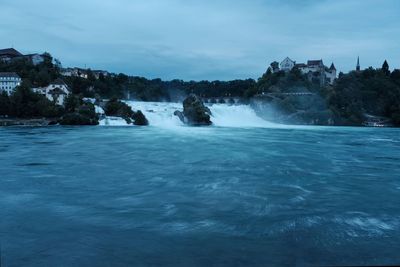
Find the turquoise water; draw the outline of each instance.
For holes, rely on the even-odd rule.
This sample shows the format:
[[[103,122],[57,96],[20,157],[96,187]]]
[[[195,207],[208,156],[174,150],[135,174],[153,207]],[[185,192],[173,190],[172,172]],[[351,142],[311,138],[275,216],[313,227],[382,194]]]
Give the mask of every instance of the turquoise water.
[[[0,210],[1,266],[242,266],[373,265],[400,264],[400,130],[394,129],[300,127],[296,128],[226,128],[222,127],[196,128],[79,127],[75,128],[52,127],[48,128],[0,128]]]

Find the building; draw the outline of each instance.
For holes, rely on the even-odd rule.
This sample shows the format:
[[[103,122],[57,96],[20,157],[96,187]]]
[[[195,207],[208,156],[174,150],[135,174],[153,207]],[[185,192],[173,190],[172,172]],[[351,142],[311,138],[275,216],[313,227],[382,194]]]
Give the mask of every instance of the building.
[[[105,77],[109,75],[110,74],[106,71],[100,70],[93,70],[92,72],[96,79],[99,79],[102,74],[104,77]]]
[[[32,64],[36,66],[37,65],[38,65],[44,62],[45,60],[45,55],[37,54],[27,54],[29,55],[24,55],[24,58],[28,59]]]
[[[14,59],[17,58],[23,57],[23,55],[18,51],[13,48],[9,48],[5,49],[1,49],[0,52],[0,60],[4,62],[9,62]]]
[[[36,88],[31,89],[35,92],[44,96],[51,101],[53,101],[57,104],[60,105],[64,105],[65,100],[66,98],[70,93],[70,91],[68,87],[63,80],[59,79],[57,79],[46,87]]]
[[[337,77],[337,71],[334,65],[334,63],[332,63],[330,67],[331,68],[325,68],[326,83],[332,85]]]
[[[6,49],[1,49],[0,52],[0,60],[4,62],[10,62],[16,60],[23,60],[25,59],[30,61],[33,65],[37,65],[44,62],[45,58],[46,58],[46,54],[36,54],[38,53],[24,55],[18,51],[13,48],[8,48]]]
[[[10,72],[0,72],[0,91],[3,92],[5,91],[9,96],[13,91],[14,93],[15,88],[21,84],[21,79],[16,73]]]
[[[87,71],[83,69],[78,68],[74,67],[76,68],[65,68],[60,71],[60,74],[67,77],[79,77],[87,79],[88,78]]]
[[[357,59],[356,71],[359,72],[361,71],[360,63],[359,56]]]
[[[318,60],[307,60],[307,64],[301,63],[296,64],[296,62],[287,57],[280,64],[280,70],[287,72],[291,71],[294,67],[298,68],[302,73],[302,74],[307,75],[309,81],[314,83],[318,83],[322,86],[328,84],[332,85],[337,77],[337,71],[333,63],[332,63],[330,67],[325,66],[322,59]]]
[[[60,70],[60,74],[63,76],[70,77],[74,76],[74,70],[71,68],[64,68]]]
[[[294,67],[296,64],[296,62],[292,60],[288,57],[286,57],[280,64],[280,70],[287,72],[291,71]]]

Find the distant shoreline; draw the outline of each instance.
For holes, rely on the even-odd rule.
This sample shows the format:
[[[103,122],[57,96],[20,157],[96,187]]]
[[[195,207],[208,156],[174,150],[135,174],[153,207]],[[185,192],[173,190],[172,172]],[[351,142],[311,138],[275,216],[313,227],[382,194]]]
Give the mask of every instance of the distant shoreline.
[[[68,127],[69,126],[79,127],[84,126],[100,126],[104,127],[103,125],[60,125],[58,122],[58,118],[51,119],[43,118],[0,118],[0,128],[13,127],[45,127],[64,126]],[[352,127],[359,128],[400,128],[392,125],[378,126],[354,125],[323,125],[301,124],[292,124],[298,126],[308,126],[313,127],[311,126],[326,127],[345,127],[354,128]],[[126,127],[132,127],[132,125],[127,124]],[[284,125],[293,125],[291,124],[281,124]],[[109,126],[104,126],[107,127],[114,127],[111,125]]]

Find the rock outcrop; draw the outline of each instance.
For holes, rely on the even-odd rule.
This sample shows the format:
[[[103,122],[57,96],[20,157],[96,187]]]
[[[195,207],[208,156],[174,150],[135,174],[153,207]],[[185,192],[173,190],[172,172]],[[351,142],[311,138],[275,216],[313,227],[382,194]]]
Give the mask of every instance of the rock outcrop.
[[[193,126],[208,126],[212,124],[210,117],[211,113],[210,108],[206,107],[200,98],[193,94],[192,94],[186,98],[183,103],[183,112],[177,111],[173,114],[178,116],[183,123]]]
[[[120,117],[126,120],[128,124],[134,123],[132,124],[140,126],[145,126],[149,125],[149,123],[144,114],[139,110],[135,112],[136,111],[133,111],[131,107],[125,103],[115,98],[113,98],[104,106],[105,114],[108,116],[113,116]]]
[[[74,113],[69,113],[62,117],[59,122],[60,125],[69,125],[69,126],[73,125],[77,125],[81,126],[86,125],[99,125],[98,118],[90,117],[76,112]]]
[[[134,121],[134,125],[141,126],[146,126],[150,124],[144,115],[141,111],[142,110],[139,110],[133,113],[132,117]]]

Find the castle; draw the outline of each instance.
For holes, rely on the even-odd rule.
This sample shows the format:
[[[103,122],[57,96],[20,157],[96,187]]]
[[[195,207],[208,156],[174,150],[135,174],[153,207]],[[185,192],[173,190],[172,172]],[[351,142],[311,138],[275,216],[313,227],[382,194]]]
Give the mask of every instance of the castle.
[[[337,77],[337,71],[333,63],[332,63],[330,67],[325,66],[322,59],[318,60],[308,60],[306,64],[304,63],[297,63],[288,57],[287,57],[279,64],[276,62],[271,63],[270,71],[275,72],[280,71],[289,72],[294,68],[298,68],[302,73],[302,74],[307,75],[309,81],[314,83],[318,83],[322,86],[327,85],[327,84],[332,85]]]

